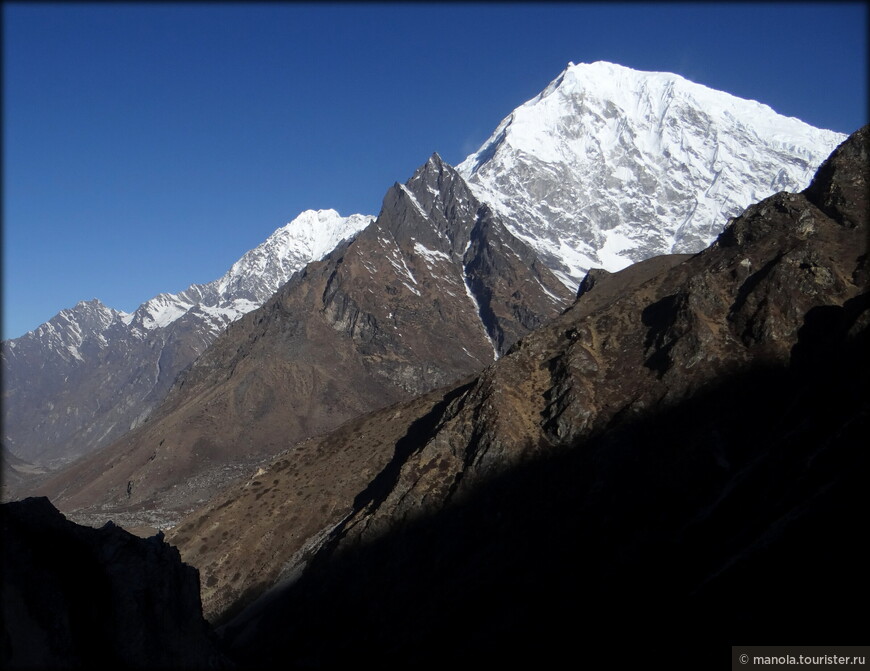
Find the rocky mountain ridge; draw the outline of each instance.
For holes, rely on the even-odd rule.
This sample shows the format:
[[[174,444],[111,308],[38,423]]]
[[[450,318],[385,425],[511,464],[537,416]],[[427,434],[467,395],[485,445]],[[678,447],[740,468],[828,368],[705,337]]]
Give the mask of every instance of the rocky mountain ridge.
[[[781,116],[761,104],[727,95],[665,73],[643,73],[607,63],[571,65],[538,96],[512,112],[479,151],[468,157],[458,168],[479,201],[487,204],[572,290],[591,266],[613,270],[656,254],[700,250],[718,234],[727,219],[751,202],[780,189],[803,189],[818,164],[843,137]],[[206,285],[193,285],[177,295],[160,294],[128,316],[92,301],[63,312],[29,335],[3,343],[4,391],[4,445],[28,462],[59,464],[107,443],[144,421],[165,396],[178,373],[198,357],[227,325],[263,302],[298,269],[334,248],[339,241],[358,232],[370,219],[359,214],[346,218],[330,210],[304,213],[236,263],[224,277]]]

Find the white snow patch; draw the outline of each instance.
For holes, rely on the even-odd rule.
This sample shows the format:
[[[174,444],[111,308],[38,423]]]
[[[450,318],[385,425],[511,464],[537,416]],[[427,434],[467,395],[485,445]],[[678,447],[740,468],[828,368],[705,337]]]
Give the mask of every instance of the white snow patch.
[[[399,184],[400,189],[407,195],[421,215],[427,216],[425,210],[419,202],[414,194],[403,184]]]
[[[479,303],[473,293],[466,277],[463,282],[467,295],[473,304],[475,309],[475,313],[478,317],[481,328],[483,332],[484,336],[491,345],[493,350],[493,360],[495,361],[499,359],[499,354],[494,341],[490,336],[483,323],[482,319],[480,319],[481,309]]]
[[[175,321],[189,311],[193,303],[181,301],[175,296],[163,293],[145,303],[135,312],[140,318],[142,326],[149,330],[165,327]]]
[[[450,256],[444,252],[436,250],[432,250],[417,242],[414,243],[414,252],[423,257],[427,264],[434,265],[437,261],[442,259],[445,260],[450,261]]]
[[[405,287],[413,293],[418,296],[422,295],[421,294],[419,290],[405,282],[402,282],[403,286]]]
[[[563,302],[561,298],[553,293],[537,278],[534,279],[539,285],[543,292],[555,303],[560,304]]]
[[[392,256],[388,256],[387,258],[390,263],[397,272],[400,277],[404,275],[406,277],[414,284],[417,284],[417,281],[406,264],[403,256],[399,252],[398,259],[401,264],[400,266]]]
[[[610,272],[616,272],[630,265],[632,261],[629,257],[624,255],[624,253],[636,247],[638,243],[625,235],[615,231],[610,231],[604,244],[598,252],[598,255],[604,268]]]

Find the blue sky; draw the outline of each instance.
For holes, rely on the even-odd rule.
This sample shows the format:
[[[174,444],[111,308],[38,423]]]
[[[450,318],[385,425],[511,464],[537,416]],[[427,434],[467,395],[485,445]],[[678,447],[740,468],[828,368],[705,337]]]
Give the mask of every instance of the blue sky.
[[[435,150],[453,165],[475,150],[512,109],[538,93],[570,62],[607,60],[640,70],[676,72],[695,82],[768,104],[779,113],[848,134],[867,122],[867,9],[865,3],[778,3],[767,4],[415,3],[402,4],[3,3],[3,338],[18,337],[76,302],[96,297],[113,308],[130,311],[152,296],[218,278],[240,256],[304,209],[335,208],[342,214],[378,213],[384,192],[393,182],[404,181]]]

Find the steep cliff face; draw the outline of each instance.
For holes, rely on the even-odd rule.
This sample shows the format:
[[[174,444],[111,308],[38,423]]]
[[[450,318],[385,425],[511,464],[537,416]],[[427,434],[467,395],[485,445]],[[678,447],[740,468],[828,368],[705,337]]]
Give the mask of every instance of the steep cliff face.
[[[186,372],[149,422],[106,449],[70,467],[38,489],[69,514],[98,524],[109,515],[133,525],[149,522],[165,527],[198,503],[202,503],[247,466],[357,416],[444,385],[482,368],[508,349],[517,338],[557,314],[570,302],[571,293],[470,193],[459,175],[435,154],[406,184],[397,184],[387,192],[379,218],[349,242],[299,272],[260,309],[241,318]]]
[[[269,666],[293,662],[318,666],[378,659],[413,664],[492,660],[554,661],[579,646],[597,660],[614,651],[594,649],[604,641],[630,641],[679,658],[697,646],[724,646],[765,637],[859,636],[863,624],[830,605],[830,595],[867,594],[866,553],[857,537],[868,498],[860,476],[868,464],[863,439],[870,425],[870,295],[868,291],[868,127],[838,148],[803,194],[780,193],[749,208],[707,250],[695,256],[654,259],[597,279],[565,313],[524,338],[478,377],[433,396],[420,407],[398,406],[379,415],[377,438],[357,425],[344,427],[319,442],[323,470],[330,446],[352,445],[383,466],[353,498],[338,496],[337,515],[290,554],[277,554],[284,581],[225,625],[222,632],[238,657]],[[223,530],[221,511],[256,504],[249,493],[227,492],[197,524],[202,543]],[[292,489],[295,469],[282,459],[257,479]],[[223,572],[244,558],[232,551],[224,557]],[[283,509],[280,496],[270,504],[276,516]]]
[[[3,591],[2,668],[51,668],[220,669],[234,666],[219,652],[201,610],[197,570],[181,562],[178,551],[156,536],[146,540],[133,536],[111,523],[97,530],[68,522],[45,498],[32,498],[0,505],[2,529]]]

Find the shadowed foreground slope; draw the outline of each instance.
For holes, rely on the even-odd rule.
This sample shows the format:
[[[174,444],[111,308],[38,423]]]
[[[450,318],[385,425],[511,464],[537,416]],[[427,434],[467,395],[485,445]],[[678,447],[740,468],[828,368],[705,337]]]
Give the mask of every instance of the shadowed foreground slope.
[[[862,539],[868,500],[865,480],[870,409],[862,383],[870,374],[866,354],[870,347],[866,330],[861,340],[843,349],[812,352],[813,373],[799,365],[740,375],[674,409],[621,427],[568,452],[524,464],[479,485],[468,495],[437,511],[398,524],[363,545],[337,542],[321,552],[299,582],[269,597],[223,629],[235,660],[252,666],[331,667],[370,662],[409,668],[517,661],[558,664],[564,656],[617,663],[649,654],[675,660],[727,659],[730,646],[788,640],[812,644],[861,639],[868,623],[844,605],[868,596],[867,555]],[[819,399],[819,388],[832,390]]]

